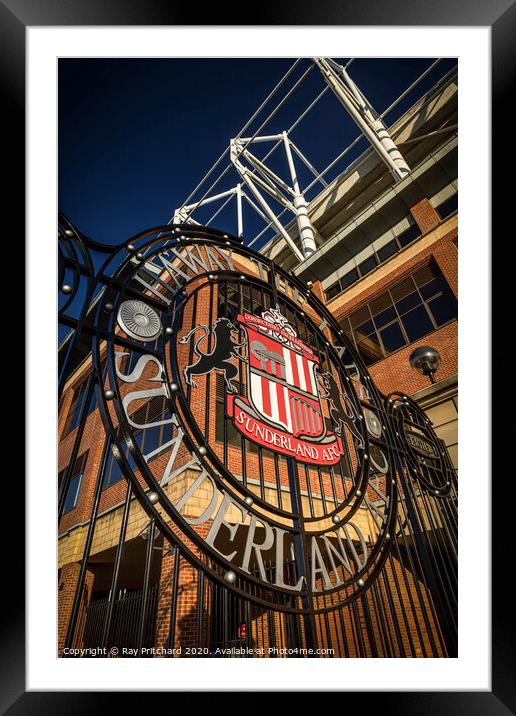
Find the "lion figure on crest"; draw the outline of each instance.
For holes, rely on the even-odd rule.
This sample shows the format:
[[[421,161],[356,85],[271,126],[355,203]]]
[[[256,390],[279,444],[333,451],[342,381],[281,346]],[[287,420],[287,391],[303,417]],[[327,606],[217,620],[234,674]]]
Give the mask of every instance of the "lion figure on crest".
[[[198,358],[196,362],[186,367],[183,372],[187,384],[193,387],[197,387],[194,376],[206,375],[214,370],[223,371],[227,390],[232,393],[239,392],[233,382],[239,372],[238,367],[231,362],[232,358],[236,358],[240,360],[246,360],[236,349],[243,347],[246,342],[239,343],[233,338],[233,334],[238,334],[238,330],[228,318],[221,317],[216,319],[211,329],[205,325],[200,325],[191,329],[188,334],[178,341],[182,344],[187,344],[198,329],[205,332],[194,342],[193,351]],[[209,352],[203,352],[200,347],[201,342],[210,336],[214,338],[213,349]]]

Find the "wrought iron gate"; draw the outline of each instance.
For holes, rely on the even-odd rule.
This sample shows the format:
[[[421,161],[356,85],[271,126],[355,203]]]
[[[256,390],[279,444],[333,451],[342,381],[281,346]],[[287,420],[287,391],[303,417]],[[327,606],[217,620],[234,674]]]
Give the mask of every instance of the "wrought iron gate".
[[[380,394],[352,343],[309,287],[233,237],[203,227],[165,226],[143,232],[115,248],[90,241],[62,215],[59,221],[59,322],[68,332],[61,342],[59,370],[61,452],[59,496],[61,592],[59,647],[96,646],[106,648],[111,655],[280,657],[287,656],[386,657],[436,657],[457,655],[457,478],[446,449],[418,404],[402,393]],[[120,591],[126,583],[138,590],[137,609],[127,610],[121,621]]]

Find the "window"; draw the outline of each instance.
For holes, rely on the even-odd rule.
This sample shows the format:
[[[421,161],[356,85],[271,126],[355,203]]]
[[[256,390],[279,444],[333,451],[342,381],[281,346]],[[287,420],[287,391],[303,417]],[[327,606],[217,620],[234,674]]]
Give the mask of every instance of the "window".
[[[108,450],[108,453],[102,488],[104,489],[116,483],[122,479],[123,475],[119,464],[112,452],[110,443]],[[124,447],[124,453],[127,454],[128,448]]]
[[[435,263],[431,262],[381,295],[346,318],[342,324],[343,329],[355,344],[367,365],[371,364],[386,357],[395,351],[421,338],[444,324],[457,317],[457,301],[443,276]]]
[[[63,436],[68,435],[78,424],[83,404],[86,397],[88,385],[88,377],[86,379],[80,382],[73,390],[73,398],[65,424],[63,432]],[[91,413],[95,406],[95,398],[93,394],[87,413],[87,414]]]
[[[414,220],[411,214],[408,214],[406,218],[410,225],[396,237],[380,248],[373,252],[373,254],[348,272],[338,281],[331,285],[325,292],[326,300],[330,300],[360,279],[368,274],[378,266],[386,261],[421,236],[421,231],[418,225]]]
[[[353,269],[340,279],[341,290],[345,290],[348,287],[354,283],[359,279],[359,275],[357,269]]]
[[[392,240],[376,251],[380,262],[381,263],[385,261],[399,251],[398,246],[396,240]]]
[[[439,216],[442,221],[449,216],[457,211],[458,207],[458,194],[456,193],[437,206],[436,205],[435,210]]]
[[[133,437],[141,452],[148,456],[170,438],[171,425],[151,425],[147,428],[134,431]],[[132,414],[131,418],[135,423],[146,425],[170,418],[166,404],[166,397],[157,395]],[[111,449],[111,444],[108,449],[108,453],[103,484],[103,490],[121,480],[123,476],[120,466]],[[123,443],[122,452],[132,464],[128,446]],[[146,459],[149,463],[160,454],[158,453]]]
[[[358,269],[360,274],[360,276],[364,276],[372,271],[378,264],[377,257],[373,254],[372,256],[363,261],[358,265]]]
[[[77,458],[72,473],[72,477],[70,481],[64,504],[63,514],[69,512],[76,507],[82,481],[83,474],[87,459],[88,452],[86,452]],[[60,497],[63,486],[63,480],[66,473],[66,467],[58,474],[58,485],[59,495]]]
[[[336,296],[337,295],[341,292],[340,283],[337,281],[325,291],[326,299],[329,300]]]
[[[421,236],[421,230],[417,223],[413,222],[410,226],[397,236],[397,240],[401,248],[403,248],[408,245]]]

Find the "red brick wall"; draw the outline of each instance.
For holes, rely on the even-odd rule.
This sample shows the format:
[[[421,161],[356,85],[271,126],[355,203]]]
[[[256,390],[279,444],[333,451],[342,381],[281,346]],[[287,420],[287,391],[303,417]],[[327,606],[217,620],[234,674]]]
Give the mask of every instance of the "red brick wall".
[[[440,217],[432,206],[427,198],[424,198],[414,206],[410,210],[413,217],[421,230],[422,234],[425,234],[440,223]]]

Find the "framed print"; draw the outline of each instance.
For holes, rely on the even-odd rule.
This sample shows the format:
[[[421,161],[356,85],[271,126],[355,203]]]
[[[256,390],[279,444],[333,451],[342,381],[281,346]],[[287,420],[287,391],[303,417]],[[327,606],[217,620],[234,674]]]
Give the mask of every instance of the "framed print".
[[[508,713],[515,709],[503,588],[492,576],[506,574],[507,516],[491,515],[490,374],[490,126],[490,92],[498,108],[505,99],[511,8],[454,8],[445,19],[436,7],[370,8],[303,10],[302,24],[290,24],[279,8],[259,25],[189,25],[156,3],[121,8],[69,5],[64,16],[51,3],[3,4],[3,65],[8,93],[9,144],[26,146],[27,346],[26,614],[14,595],[4,642],[6,713],[97,708],[103,691],[337,691],[400,711]],[[12,163],[12,187],[23,184],[19,160]],[[24,87],[27,139],[22,136]]]

